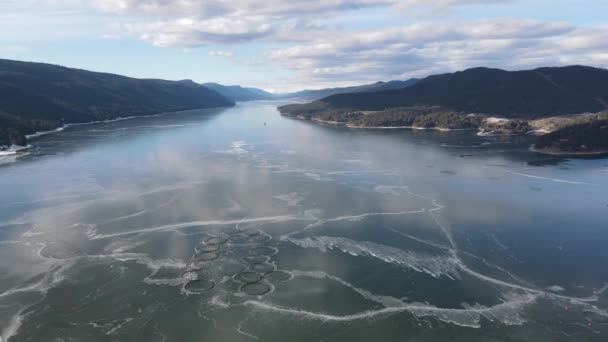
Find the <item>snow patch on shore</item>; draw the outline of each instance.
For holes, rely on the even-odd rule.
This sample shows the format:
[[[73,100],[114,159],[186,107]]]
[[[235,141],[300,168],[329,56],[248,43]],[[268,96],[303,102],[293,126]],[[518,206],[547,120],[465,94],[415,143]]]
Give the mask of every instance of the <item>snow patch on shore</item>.
[[[504,118],[490,117],[486,119],[486,122],[492,124],[497,123],[501,123],[510,121],[511,120]]]
[[[8,147],[0,147],[0,165],[4,164],[11,163],[17,160],[19,156],[27,155],[29,153],[21,152],[20,151],[28,148],[31,146],[22,146],[12,145]]]

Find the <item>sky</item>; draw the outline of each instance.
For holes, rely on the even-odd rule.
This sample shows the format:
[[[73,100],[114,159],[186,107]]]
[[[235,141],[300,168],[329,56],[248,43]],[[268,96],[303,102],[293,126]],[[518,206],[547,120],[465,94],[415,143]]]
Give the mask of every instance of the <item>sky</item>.
[[[274,92],[281,92],[363,84],[396,79],[406,79],[482,66],[513,70],[576,64],[608,68],[608,0],[257,0],[0,0],[0,58],[51,63],[90,70],[116,73],[139,78],[190,79],[196,81],[259,87]]]

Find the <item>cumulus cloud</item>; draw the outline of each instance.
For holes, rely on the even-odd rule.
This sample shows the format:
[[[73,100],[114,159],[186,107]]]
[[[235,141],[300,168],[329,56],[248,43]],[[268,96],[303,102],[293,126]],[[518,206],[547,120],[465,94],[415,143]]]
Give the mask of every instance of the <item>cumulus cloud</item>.
[[[273,0],[89,0],[95,8],[108,12],[125,13],[136,16],[140,19],[124,26],[126,30],[157,46],[166,47],[193,47],[221,43],[229,43],[255,41],[294,41],[307,39],[311,36],[324,36],[335,28],[319,24],[319,20],[338,17],[348,11],[372,8],[394,8],[405,12],[421,8],[449,8],[462,5],[507,2],[511,0],[443,0],[430,2],[417,0]]]
[[[235,43],[239,43],[257,40],[261,39],[271,34],[275,30],[272,26],[260,18],[247,18],[239,19],[217,18],[207,20],[203,20],[188,18],[183,18],[170,21],[127,24],[125,27],[129,32],[138,34],[141,39],[148,41],[157,46],[164,47],[195,47],[213,44]]]
[[[458,6],[471,5],[486,5],[511,2],[514,0],[435,0],[431,1],[425,0],[402,0],[398,2],[396,7],[401,9],[408,10],[415,10],[430,11],[445,10],[454,7]]]
[[[93,6],[103,11],[118,13],[124,12],[157,15],[163,16],[182,15],[188,15],[192,14],[210,17],[226,14],[230,12],[230,6],[223,1],[219,0],[123,0],[89,0]]]
[[[290,69],[299,75],[298,80],[311,84],[331,84],[338,81],[363,82],[424,76],[435,73],[452,71],[479,66],[487,66],[511,69],[529,68],[547,65],[561,65],[575,63],[606,66],[606,48],[608,44],[608,28],[578,28],[572,24],[560,22],[549,22],[527,19],[498,19],[461,22],[431,23],[419,23],[401,26],[362,31],[339,38],[320,40],[276,50],[268,54],[269,59],[281,67]]]
[[[572,50],[601,49],[608,49],[608,26],[603,26],[603,27],[579,29],[560,40],[559,45],[564,49]]]
[[[135,12],[151,14],[170,15],[180,14],[185,15],[196,15],[202,17],[208,17],[234,15],[255,15],[292,16],[311,14],[316,16],[328,13],[351,9],[394,4],[399,1],[393,0],[302,0],[297,1],[281,0],[89,0],[98,8],[106,11],[121,12]]]
[[[307,45],[299,45],[273,52],[270,56],[275,57],[304,58],[315,56],[333,56],[340,53],[347,55],[354,53],[363,53],[375,52],[379,54],[390,54],[391,49],[402,51],[424,46],[431,43],[473,40],[504,40],[540,38],[560,35],[574,30],[576,26],[566,23],[556,23],[531,20],[485,20],[473,22],[420,23],[352,33],[337,40],[336,36],[324,41],[317,41]]]

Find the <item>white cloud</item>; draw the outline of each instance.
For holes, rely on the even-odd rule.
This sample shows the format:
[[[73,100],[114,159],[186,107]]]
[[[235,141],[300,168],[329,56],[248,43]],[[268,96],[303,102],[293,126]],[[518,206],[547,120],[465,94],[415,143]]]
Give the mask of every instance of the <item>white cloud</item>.
[[[603,27],[579,29],[558,42],[561,48],[572,50],[601,49],[608,49],[608,26],[603,26]]]
[[[431,2],[415,0],[274,0],[97,0],[89,0],[95,8],[105,11],[132,15],[138,19],[124,26],[126,30],[157,46],[166,47],[194,47],[222,43],[248,42],[261,40],[274,42],[297,41],[309,39],[313,36],[325,36],[336,29],[319,24],[319,21],[338,17],[349,11],[372,8],[398,9],[406,13],[411,10],[423,8],[449,8],[462,5],[507,2],[511,0],[443,0]]]
[[[208,54],[209,56],[216,57],[223,57],[230,58],[234,56],[234,53],[229,51],[209,51]]]
[[[153,44],[160,47],[195,47],[213,44],[238,43],[258,40],[273,33],[273,27],[260,18],[248,18],[231,20],[226,18],[217,18],[206,20],[201,20],[189,18],[184,18],[171,21],[144,23],[126,24],[127,31],[138,34],[140,38]]]
[[[293,17],[299,15],[311,14],[317,16],[323,13],[340,11],[357,8],[362,8],[383,5],[391,5],[399,2],[395,0],[303,0],[296,1],[280,0],[161,0],[90,0],[96,7],[102,10],[116,12],[132,12],[148,14],[197,16],[206,18],[230,15],[262,15],[285,16]]]
[[[355,82],[370,82],[381,80],[421,77],[434,73],[454,71],[477,66],[486,66],[510,69],[530,68],[547,65],[584,64],[606,66],[606,49],[608,45],[608,28],[579,28],[569,23],[540,21],[527,19],[499,19],[461,22],[429,23],[419,23],[395,27],[367,30],[329,39],[317,39],[311,42],[273,51],[267,56],[279,67],[290,69],[298,76],[293,79],[309,84],[328,85],[346,81]]]
[[[397,7],[401,9],[408,10],[417,10],[430,11],[445,10],[454,7],[458,6],[471,5],[488,5],[500,3],[508,3],[514,0],[435,0],[431,1],[427,0],[402,0],[398,2]]]

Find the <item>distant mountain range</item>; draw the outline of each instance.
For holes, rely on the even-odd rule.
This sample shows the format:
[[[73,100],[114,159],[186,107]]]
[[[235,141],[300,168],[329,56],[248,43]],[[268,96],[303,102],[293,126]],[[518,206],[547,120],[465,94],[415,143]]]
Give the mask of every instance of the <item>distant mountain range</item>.
[[[105,73],[93,72],[47,64],[23,62],[0,59],[0,145],[25,144],[25,135],[58,127],[65,123],[79,123],[111,119],[122,117],[155,114],[165,112],[202,108],[232,106],[234,102],[215,91],[190,81],[170,81],[151,79],[138,79]]]
[[[215,83],[204,83],[203,86],[214,90],[226,97],[235,101],[268,100],[275,100],[292,99],[312,101],[336,94],[353,93],[370,92],[404,88],[414,84],[418,81],[416,78],[404,81],[395,80],[387,82],[379,82],[358,86],[335,88],[330,88],[314,90],[303,90],[298,92],[273,94],[257,88],[249,88],[236,85],[228,86]]]
[[[507,117],[534,118],[565,114],[588,112],[598,112],[608,108],[608,70],[582,66],[570,66],[510,72],[498,69],[476,68],[454,73],[436,75],[425,78],[406,88],[354,94],[341,94],[330,96],[308,104],[286,106],[281,108],[283,113],[310,115],[326,112],[380,111],[392,108],[419,106],[439,106],[449,111],[487,114]]]
[[[117,75],[70,68],[49,64],[25,62],[0,59],[0,148],[13,144],[20,145],[27,144],[26,135],[41,131],[52,130],[65,124],[92,122],[131,116],[137,116],[201,108],[232,106],[238,101],[287,99],[292,98],[314,100],[331,94],[391,89],[403,87],[413,84],[416,80],[383,82],[363,86],[317,90],[306,90],[294,93],[273,94],[260,89],[237,86],[227,86],[215,83],[198,84],[190,80],[172,81],[153,79],[138,79]]]
[[[478,128],[485,132],[519,133],[539,129],[533,119],[545,118],[562,114],[597,113],[608,109],[608,70],[582,66],[555,67],[512,72],[497,69],[475,68],[459,72],[431,76],[418,80],[380,82],[359,86],[300,91],[295,93],[273,94],[260,89],[210,83],[198,84],[190,80],[174,81],[151,79],[138,79],[47,64],[14,61],[0,59],[0,148],[13,144],[22,145],[27,143],[25,136],[40,131],[50,130],[68,123],[80,123],[200,108],[232,106],[238,101],[295,99],[313,101],[308,103],[283,106],[278,109],[284,115],[322,121],[340,122],[362,127],[395,126],[450,129],[457,128]],[[574,131],[579,136],[583,129],[571,128],[583,123],[571,120],[564,123],[562,128],[571,127],[562,134],[553,134],[573,151],[581,139],[565,142],[564,137]],[[586,129],[593,133],[593,144],[581,144],[596,146],[598,132],[605,132],[604,121],[586,119]],[[506,121],[487,120],[491,115],[511,119]],[[547,137],[541,147],[550,145]]]
[[[243,87],[236,85],[229,86],[223,85],[216,83],[205,83],[201,85],[217,92],[223,96],[234,101],[239,101],[266,100],[271,100],[276,98],[276,95],[257,88]]]
[[[356,86],[337,88],[331,88],[315,90],[306,90],[290,93],[274,95],[276,98],[289,99],[289,98],[312,101],[324,98],[332,95],[352,93],[375,92],[387,90],[406,88],[416,83],[419,79],[411,79],[403,81],[396,80],[385,82],[378,82],[371,84]]]

